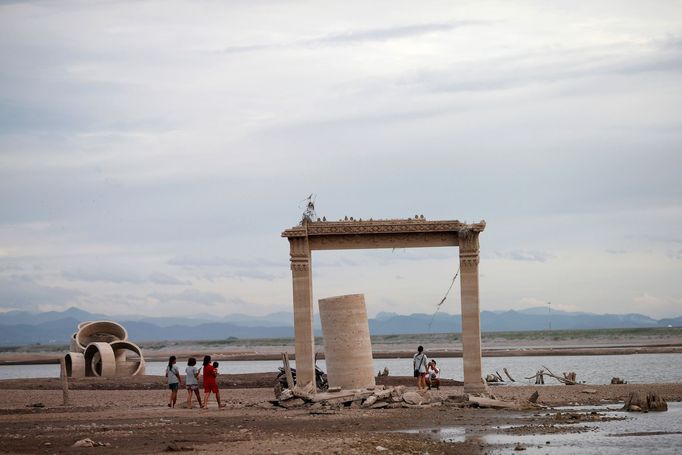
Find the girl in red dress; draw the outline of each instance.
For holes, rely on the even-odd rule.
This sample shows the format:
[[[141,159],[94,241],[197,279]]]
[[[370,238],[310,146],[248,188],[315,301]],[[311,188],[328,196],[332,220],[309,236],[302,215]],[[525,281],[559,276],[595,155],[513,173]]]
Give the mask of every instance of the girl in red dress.
[[[211,356],[204,356],[203,365],[203,373],[204,395],[203,407],[206,409],[208,406],[208,399],[211,393],[215,394],[218,405],[221,409],[225,406],[221,404],[220,395],[216,378],[217,378],[217,374],[216,370],[211,363]]]

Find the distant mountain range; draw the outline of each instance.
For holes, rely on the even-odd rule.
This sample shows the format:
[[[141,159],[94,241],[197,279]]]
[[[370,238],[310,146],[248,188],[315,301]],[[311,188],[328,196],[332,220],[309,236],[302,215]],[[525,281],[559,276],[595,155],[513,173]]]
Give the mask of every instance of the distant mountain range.
[[[165,317],[149,317],[136,315],[112,316],[92,313],[73,307],[61,312],[41,312],[12,311],[0,314],[0,346],[35,344],[67,344],[78,323],[91,320],[112,320],[122,323],[128,331],[131,340],[140,341],[171,340],[202,340],[225,339],[232,337],[245,339],[293,337],[293,314],[288,312],[273,313],[265,316],[254,316],[234,314],[223,317],[199,315],[195,318]],[[430,314],[415,313],[410,315],[383,312],[369,320],[370,332],[375,335],[457,332],[461,332],[461,316],[444,313]],[[556,311],[551,312],[551,325],[554,330],[654,327],[682,327],[682,317],[657,320],[641,314],[626,314],[622,315]],[[483,331],[521,331],[546,330],[550,319],[546,308],[531,308],[520,310],[496,311],[481,311],[481,325]],[[319,317],[315,318],[315,330],[317,335],[321,335]]]

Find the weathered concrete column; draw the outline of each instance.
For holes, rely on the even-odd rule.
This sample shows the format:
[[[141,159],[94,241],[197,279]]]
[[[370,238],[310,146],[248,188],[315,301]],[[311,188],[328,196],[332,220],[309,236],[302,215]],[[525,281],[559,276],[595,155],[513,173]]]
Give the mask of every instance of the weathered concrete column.
[[[315,349],[313,323],[312,281],[311,258],[307,236],[303,237],[293,237],[289,239],[290,243],[291,265],[293,284],[293,295],[295,342],[296,379],[297,385],[304,386],[310,382],[315,386],[315,362],[314,357]]]
[[[345,389],[354,389],[375,387],[374,368],[367,313],[363,294],[348,295],[319,299],[320,318],[324,337],[324,349],[329,385],[331,387],[339,386]]]
[[[478,232],[468,230],[459,232],[459,247],[461,291],[462,336],[463,354],[464,386],[465,393],[480,393],[488,390],[482,377],[481,342],[478,267],[479,261],[479,253]]]

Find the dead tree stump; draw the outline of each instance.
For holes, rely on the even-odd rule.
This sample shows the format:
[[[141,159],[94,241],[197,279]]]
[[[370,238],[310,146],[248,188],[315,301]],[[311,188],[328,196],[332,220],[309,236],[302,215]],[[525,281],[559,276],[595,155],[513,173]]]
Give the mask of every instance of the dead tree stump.
[[[667,411],[668,408],[667,403],[662,397],[653,392],[649,392],[645,393],[640,391],[633,391],[625,402],[624,409],[625,411],[634,412],[663,411]]]

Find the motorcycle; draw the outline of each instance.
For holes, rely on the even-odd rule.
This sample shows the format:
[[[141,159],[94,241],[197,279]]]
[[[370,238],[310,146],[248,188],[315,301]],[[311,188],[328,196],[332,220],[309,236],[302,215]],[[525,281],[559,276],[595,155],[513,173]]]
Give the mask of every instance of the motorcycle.
[[[315,372],[316,386],[318,391],[326,391],[329,387],[327,378],[327,374],[319,367],[315,365]],[[283,367],[278,367],[279,371],[276,381],[275,388],[275,395],[278,396],[284,389],[288,388],[287,380],[285,370]],[[296,382],[296,368],[290,368],[294,382]]]

